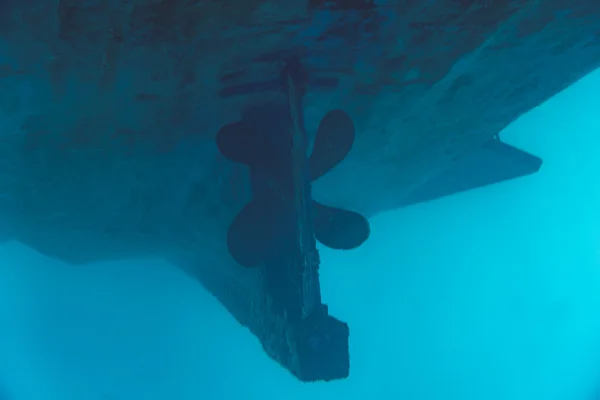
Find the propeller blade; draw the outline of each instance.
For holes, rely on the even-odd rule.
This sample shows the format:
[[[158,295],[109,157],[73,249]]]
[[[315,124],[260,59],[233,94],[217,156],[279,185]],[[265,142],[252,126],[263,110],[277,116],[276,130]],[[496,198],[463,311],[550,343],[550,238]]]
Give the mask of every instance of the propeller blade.
[[[355,212],[328,206],[319,203],[313,200],[312,204],[313,208],[315,236],[318,241],[329,248],[335,249],[348,250],[353,249],[359,246],[367,240],[370,234],[370,225],[367,219],[363,216]]]
[[[227,235],[227,244],[230,254],[237,263],[245,267],[254,267],[258,266],[267,259],[273,246],[276,233],[275,231],[278,225],[276,220],[277,214],[276,209],[270,202],[251,200],[238,214],[230,226]]]
[[[322,119],[318,128],[313,149],[308,161],[309,165],[310,178],[313,181],[323,176],[342,161],[349,153],[352,147],[355,137],[355,130],[353,122],[347,113],[341,110],[332,110]]]
[[[272,167],[277,165],[277,153],[273,150],[273,145],[265,135],[260,135],[246,123],[242,121],[238,121],[224,126],[218,131],[216,140],[217,146],[222,155],[232,161],[245,164],[251,167]]]

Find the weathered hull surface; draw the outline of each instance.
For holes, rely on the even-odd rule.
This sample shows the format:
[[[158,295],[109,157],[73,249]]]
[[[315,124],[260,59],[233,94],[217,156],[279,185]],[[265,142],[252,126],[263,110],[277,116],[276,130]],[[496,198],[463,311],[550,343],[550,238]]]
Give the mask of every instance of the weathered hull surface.
[[[217,152],[214,135],[222,125],[236,120],[245,105],[281,98],[276,81],[284,59],[293,55],[301,58],[314,82],[305,100],[307,130],[314,133],[321,117],[331,108],[342,108],[355,119],[357,139],[352,153],[341,165],[314,185],[314,197],[324,203],[371,215],[403,205],[412,191],[488,141],[512,121],[600,65],[600,4],[595,0],[435,0],[386,2],[297,0],[283,1],[175,1],[8,0],[0,4],[0,174],[0,211],[8,237],[17,239],[49,255],[75,264],[148,255],[166,257],[194,273],[238,319],[266,342],[261,272],[242,270],[227,255],[224,238],[228,224],[249,198],[247,170],[223,159]]]

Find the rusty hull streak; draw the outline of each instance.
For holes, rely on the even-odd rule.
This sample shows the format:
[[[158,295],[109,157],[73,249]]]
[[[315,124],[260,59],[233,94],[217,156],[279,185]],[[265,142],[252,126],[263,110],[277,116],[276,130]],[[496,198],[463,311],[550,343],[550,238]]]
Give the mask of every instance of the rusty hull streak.
[[[232,294],[224,302],[242,323],[251,324],[240,310],[255,306],[258,275],[252,271],[240,271],[227,254],[223,240],[226,227],[248,197],[246,170],[220,158],[213,141],[219,126],[237,119],[242,106],[278,97],[278,93],[220,97],[223,88],[275,79],[286,56],[300,55],[312,75],[339,79],[338,90],[312,89],[306,100],[307,129],[313,133],[320,118],[331,108],[345,108],[357,123],[357,142],[351,156],[333,172],[315,184],[315,197],[326,203],[372,215],[396,207],[412,189],[466,153],[471,152],[524,113],[600,65],[600,6],[595,0],[432,0],[391,2],[295,0],[279,2],[261,0],[217,1],[144,0],[113,2],[82,0],[4,2],[0,14],[0,82],[3,99],[12,94],[14,100],[0,102],[4,130],[1,138],[0,205],[13,228],[14,237],[44,253],[74,263],[152,255],[163,256],[183,266],[194,265],[194,272],[211,291]]]

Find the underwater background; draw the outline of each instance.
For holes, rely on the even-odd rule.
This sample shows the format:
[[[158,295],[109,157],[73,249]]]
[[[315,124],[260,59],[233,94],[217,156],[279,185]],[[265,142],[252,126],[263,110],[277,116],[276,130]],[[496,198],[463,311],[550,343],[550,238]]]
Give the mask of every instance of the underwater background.
[[[373,217],[372,236],[364,246],[349,252],[333,252],[322,248],[322,292],[332,314],[350,324],[351,373],[349,379],[327,383],[303,384],[264,354],[258,341],[194,280],[160,260],[96,264],[79,269],[47,258],[13,241],[1,246],[0,313],[0,400],[155,400],[282,399],[539,400],[593,400],[600,383],[600,72],[596,71],[516,121],[500,134],[503,141],[541,157],[545,161],[538,174]]]

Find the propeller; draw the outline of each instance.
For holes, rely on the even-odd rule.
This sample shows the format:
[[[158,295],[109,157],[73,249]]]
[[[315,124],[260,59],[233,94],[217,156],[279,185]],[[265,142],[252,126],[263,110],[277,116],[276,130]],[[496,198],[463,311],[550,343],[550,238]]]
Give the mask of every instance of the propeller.
[[[252,199],[240,212],[230,226],[227,235],[228,250],[237,263],[246,267],[260,266],[269,256],[277,239],[279,222],[284,218],[284,201],[291,201],[291,195],[282,192],[281,196],[274,195]],[[243,120],[226,125],[218,132],[216,141],[219,151],[229,160],[247,165],[250,169],[257,168],[271,170],[274,179],[281,179],[276,167],[282,163],[284,156],[267,136],[258,132],[252,124]],[[355,137],[355,130],[353,122],[347,113],[341,110],[332,110],[326,114],[319,124],[313,149],[308,160],[309,177],[312,182],[322,177],[344,160],[351,150]],[[349,250],[357,247],[367,240],[370,234],[370,226],[368,220],[360,214],[352,211],[324,205],[312,199],[315,238],[325,246],[334,249]],[[281,184],[280,188],[286,188],[290,185]]]

